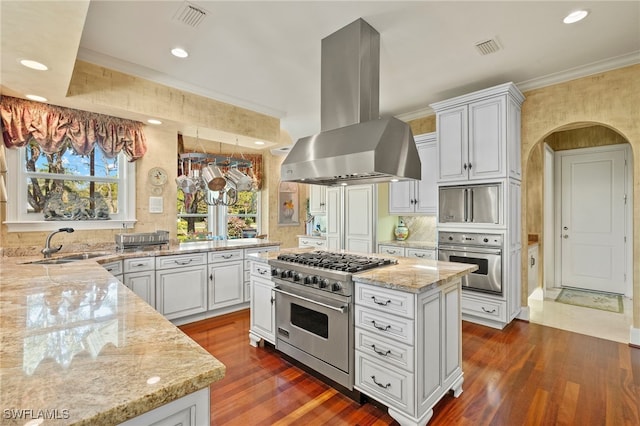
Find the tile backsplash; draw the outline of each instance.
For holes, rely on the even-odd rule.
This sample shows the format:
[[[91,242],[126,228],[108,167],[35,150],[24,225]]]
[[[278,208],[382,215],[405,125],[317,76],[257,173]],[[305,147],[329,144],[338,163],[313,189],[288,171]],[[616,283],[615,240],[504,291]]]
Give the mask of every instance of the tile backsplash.
[[[407,241],[418,241],[435,242],[437,239],[437,222],[435,216],[400,216],[398,220],[403,220],[409,231]]]

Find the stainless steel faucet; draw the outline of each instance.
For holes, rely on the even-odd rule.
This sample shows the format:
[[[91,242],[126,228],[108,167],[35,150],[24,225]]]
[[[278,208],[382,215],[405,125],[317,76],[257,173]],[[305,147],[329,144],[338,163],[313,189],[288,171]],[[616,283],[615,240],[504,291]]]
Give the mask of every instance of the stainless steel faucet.
[[[44,258],[50,258],[53,253],[60,251],[63,246],[61,245],[56,248],[51,248],[50,243],[51,245],[51,240],[54,235],[61,232],[65,232],[70,233],[74,232],[74,228],[61,228],[56,231],[51,232],[46,239],[45,248],[42,249],[41,252],[44,256]]]

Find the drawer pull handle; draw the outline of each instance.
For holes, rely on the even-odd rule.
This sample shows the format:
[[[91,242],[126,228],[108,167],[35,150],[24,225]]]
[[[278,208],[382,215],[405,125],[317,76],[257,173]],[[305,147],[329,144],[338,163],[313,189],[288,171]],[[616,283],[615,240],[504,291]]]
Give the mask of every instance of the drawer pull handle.
[[[220,256],[224,259],[229,259],[233,257],[233,255],[222,255]]]
[[[391,300],[389,300],[382,302],[377,301],[375,296],[371,296],[371,298],[373,301],[375,303],[379,305],[384,306],[389,305],[387,304],[391,303]]]
[[[373,326],[379,330],[384,331],[388,331],[391,327],[391,325],[386,325],[385,327],[381,327],[376,324],[375,320],[370,321],[372,322]]]
[[[425,256],[425,254],[418,253],[414,253],[414,256],[418,258],[424,258]]]
[[[114,270],[116,268],[106,268],[107,271],[110,272]]]
[[[144,263],[139,263],[133,266],[138,267],[142,267],[147,265]]]
[[[267,270],[257,269],[257,270],[260,275],[264,275],[268,272]]]
[[[384,389],[388,389],[391,385],[391,383],[387,383],[386,385],[380,384],[382,383],[377,382],[375,376],[371,376],[371,378],[375,384]]]
[[[316,245],[320,246],[324,244],[323,242],[316,242]]]
[[[491,314],[496,312],[496,308],[494,308],[491,310],[486,309],[485,307],[481,307],[481,308],[485,313],[489,313]]]
[[[387,350],[386,352],[380,351],[376,349],[375,344],[372,344],[371,346],[376,353],[382,356],[389,356],[387,355],[391,354],[391,350]]]
[[[178,260],[174,261],[174,262],[179,265],[186,265],[190,264],[193,260],[194,259],[189,259],[186,261],[176,261]]]

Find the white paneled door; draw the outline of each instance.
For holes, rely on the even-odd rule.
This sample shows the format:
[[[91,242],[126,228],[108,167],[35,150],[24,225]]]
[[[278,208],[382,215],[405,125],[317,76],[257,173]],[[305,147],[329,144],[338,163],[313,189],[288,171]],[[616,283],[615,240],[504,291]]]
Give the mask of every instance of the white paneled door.
[[[561,285],[593,290],[625,294],[625,228],[626,179],[625,162],[625,148],[613,148],[609,150],[586,150],[561,156],[561,221],[560,225],[561,273]]]

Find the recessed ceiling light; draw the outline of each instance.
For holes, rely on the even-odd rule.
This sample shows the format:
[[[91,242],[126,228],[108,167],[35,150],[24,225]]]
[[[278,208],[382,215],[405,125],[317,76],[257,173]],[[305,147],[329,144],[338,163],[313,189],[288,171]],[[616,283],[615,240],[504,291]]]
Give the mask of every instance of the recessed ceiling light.
[[[179,58],[185,58],[189,56],[188,52],[185,50],[181,48],[173,48],[171,51],[171,53],[175,56]]]
[[[162,124],[162,121],[155,119],[148,119],[147,122],[151,124],[158,125]]]
[[[254,144],[257,145],[263,145],[266,143],[262,141],[255,141]]]
[[[39,62],[32,60],[27,59],[23,59],[19,61],[22,65],[31,69],[43,71],[49,70],[47,66]]]
[[[26,95],[26,97],[31,100],[41,102],[47,102],[47,98],[41,96],[29,94]]]
[[[570,24],[575,23],[585,18],[589,13],[587,10],[580,10],[572,12],[563,19],[564,24]]]

